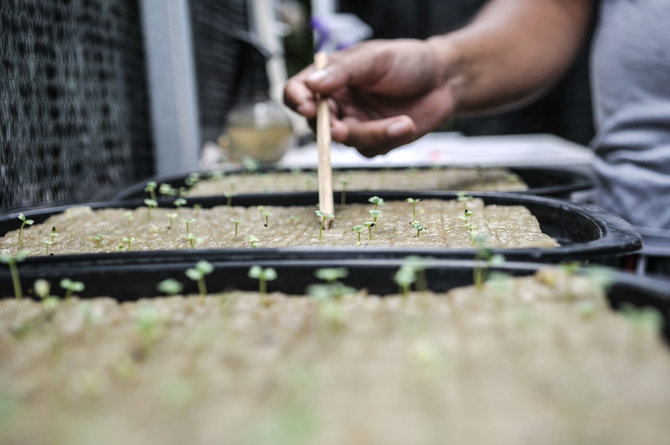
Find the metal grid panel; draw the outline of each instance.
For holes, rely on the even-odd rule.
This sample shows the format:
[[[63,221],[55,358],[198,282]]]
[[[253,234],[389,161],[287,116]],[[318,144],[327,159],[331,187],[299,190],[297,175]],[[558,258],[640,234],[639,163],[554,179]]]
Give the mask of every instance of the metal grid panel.
[[[190,5],[197,88],[198,94],[200,129],[203,141],[215,141],[222,131],[226,116],[236,100],[238,93],[236,84],[241,62],[241,48],[231,37],[230,32],[234,30],[248,30],[246,0],[191,0]]]
[[[117,0],[3,0],[0,4],[0,214],[35,206],[88,200],[109,193],[117,187],[153,173],[153,160],[148,107],[143,42],[137,1]]]

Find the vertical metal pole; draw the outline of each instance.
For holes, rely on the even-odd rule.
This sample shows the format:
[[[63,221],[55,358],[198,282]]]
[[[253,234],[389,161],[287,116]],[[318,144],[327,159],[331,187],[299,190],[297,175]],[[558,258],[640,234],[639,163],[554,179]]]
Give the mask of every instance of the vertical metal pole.
[[[188,0],[141,0],[143,27],[146,52],[157,175],[163,175],[191,171],[198,168],[200,142],[197,95]]]

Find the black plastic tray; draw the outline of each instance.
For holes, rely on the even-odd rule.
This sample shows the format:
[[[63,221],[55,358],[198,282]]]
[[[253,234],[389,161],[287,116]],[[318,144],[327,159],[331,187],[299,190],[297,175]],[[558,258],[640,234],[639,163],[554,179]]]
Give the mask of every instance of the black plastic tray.
[[[497,193],[471,194],[476,197],[481,197],[486,204],[511,205],[524,205],[536,216],[544,232],[556,239],[562,246],[550,248],[493,249],[513,261],[528,261],[555,262],[577,260],[588,260],[603,261],[638,251],[641,247],[641,238],[631,225],[619,217],[593,205],[573,203],[551,198]],[[66,255],[27,258],[26,262],[46,263],[68,261],[77,261],[84,263],[102,258],[123,258],[128,262],[169,260],[173,257],[195,259],[206,257],[211,259],[226,258],[233,260],[292,260],[402,258],[413,255],[447,258],[472,259],[477,251],[473,248],[353,247],[323,247],[199,249],[172,251],[140,251],[136,252]],[[292,205],[313,205],[319,200],[316,193],[304,192],[287,195],[265,194],[233,197],[232,204],[244,206],[267,205],[287,206]],[[129,200],[124,201],[89,203],[92,208],[134,208],[143,206],[143,200]],[[62,207],[23,212],[38,223],[55,213],[61,212],[70,207]],[[411,194],[413,198],[430,199],[455,199],[458,195],[453,192],[425,192]],[[190,198],[187,205],[200,204],[204,208],[227,204],[225,198]],[[0,217],[0,235],[18,228],[18,221],[15,214]],[[349,203],[367,203],[372,192],[348,192]],[[409,195],[405,192],[380,192],[376,194],[388,201],[406,199]],[[159,206],[172,206],[172,200],[159,200]]]
[[[508,192],[517,194],[569,198],[572,193],[593,188],[594,182],[585,174],[571,169],[563,168],[523,167],[507,167],[511,171],[518,176],[529,186],[528,190]],[[190,174],[197,173],[204,179],[210,178],[213,172],[192,172],[190,173],[158,177],[134,184],[120,191],[113,199],[132,199],[147,198],[148,194],[144,190],[148,181],[154,180],[157,184],[166,183],[176,188],[187,187],[186,180]],[[418,167],[391,167],[387,168],[371,167],[354,167],[352,168],[333,169],[334,171],[363,170],[375,171],[388,170],[398,170],[412,168],[416,169]],[[281,172],[290,173],[290,169],[260,168],[257,172]],[[237,174],[243,174],[243,170],[231,170],[225,172],[226,175]],[[336,192],[336,202],[340,201],[340,192]],[[313,169],[303,169],[303,171],[317,172]],[[238,193],[243,196],[255,194]],[[432,167],[419,167],[419,169],[428,169]],[[287,194],[300,193],[302,192],[287,192]],[[351,191],[346,191],[348,196]]]
[[[30,296],[32,283],[40,277],[53,283],[53,292],[63,294],[55,283],[65,277],[85,283],[85,291],[77,293],[81,297],[110,296],[122,301],[157,296],[156,284],[169,277],[184,283],[184,293],[197,293],[196,285],[185,276],[184,271],[195,264],[187,258],[177,258],[157,264],[153,262],[140,262],[130,265],[121,258],[84,265],[66,262],[53,264],[48,266],[22,263],[19,268],[24,294]],[[341,281],[349,286],[360,289],[365,288],[371,293],[382,295],[398,292],[393,277],[402,263],[400,259],[372,259],[364,262],[344,259],[324,259],[308,261],[279,261],[267,259],[252,259],[236,261],[208,258],[215,268],[213,273],[206,276],[207,287],[211,293],[234,289],[247,290],[257,290],[258,283],[247,275],[251,266],[272,267],[277,271],[277,279],[268,283],[268,291],[280,291],[292,294],[304,294],[307,286],[318,281],[313,275],[317,269],[329,267],[343,267],[349,270],[349,275]],[[612,283],[607,295],[612,307],[617,308],[626,303],[639,307],[654,307],[664,316],[664,335],[670,339],[670,281],[637,276],[611,270]],[[424,259],[427,286],[431,291],[444,292],[454,287],[472,284],[474,262],[467,260],[446,260]],[[531,274],[538,270],[541,264],[508,262],[501,266],[490,269],[516,276]],[[0,268],[0,296],[13,295],[11,280],[7,268]]]

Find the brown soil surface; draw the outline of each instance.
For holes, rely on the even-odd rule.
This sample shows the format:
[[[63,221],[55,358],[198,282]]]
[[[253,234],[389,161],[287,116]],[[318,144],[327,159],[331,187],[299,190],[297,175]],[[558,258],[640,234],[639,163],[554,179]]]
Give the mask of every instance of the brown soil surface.
[[[333,190],[429,190],[484,191],[512,191],[527,190],[528,186],[516,175],[504,168],[485,168],[481,169],[469,168],[385,170],[376,171],[354,170],[333,172]],[[318,187],[318,179],[315,172],[297,171],[293,173],[281,173],[277,172],[233,174],[201,181],[183,194],[187,196],[199,196],[222,195],[226,193],[256,193],[302,191],[316,191]]]
[[[129,248],[123,238],[133,238],[131,250],[166,250],[191,248],[184,221],[194,218],[188,229],[201,240],[195,244],[196,248],[250,247],[249,235],[256,236],[259,247],[309,246],[357,246],[357,234],[352,231],[352,227],[373,220],[369,212],[374,207],[370,204],[353,204],[336,207],[336,219],[331,229],[324,231],[322,241],[318,240],[320,222],[311,206],[250,208],[225,206],[198,210],[183,207],[170,228],[168,214],[178,212],[174,209],[152,209],[150,219],[146,207],[129,211],[122,209],[91,210],[85,207],[75,207],[64,213],[52,216],[43,223],[24,228],[22,246],[18,246],[18,229],[10,232],[0,239],[0,248],[14,252],[25,249],[33,255],[46,255],[45,240],[49,240],[52,227],[56,227],[58,235],[49,249],[53,254],[112,252]],[[526,208],[519,206],[485,206],[479,198],[465,203],[454,201],[426,200],[418,203],[416,218],[426,229],[417,237],[417,230],[410,225],[413,219],[412,206],[404,201],[388,202],[379,209],[383,212],[370,240],[367,227],[361,234],[361,246],[405,246],[466,248],[473,246],[469,230],[461,219],[465,206],[472,212],[471,221],[476,227],[476,232],[487,235],[487,245],[491,247],[511,248],[532,247],[551,248],[558,245],[553,239],[542,233],[537,220]],[[262,209],[270,212],[269,223],[266,228]],[[234,235],[234,224],[231,219],[239,219],[238,236]],[[99,247],[93,238],[99,234],[105,235]],[[132,221],[128,221],[126,214],[132,215]]]
[[[482,294],[469,287],[444,294],[420,293],[382,298],[360,294],[338,300],[318,300],[273,294],[263,298],[253,293],[234,292],[220,295],[161,298],[121,304],[111,299],[73,300],[53,304],[8,300],[0,301],[0,444],[233,444],[237,445],[290,444],[514,444],[666,444],[670,433],[670,353],[664,348],[653,324],[611,313],[597,287],[587,279],[570,278],[555,270],[541,272],[537,278],[490,281]]]

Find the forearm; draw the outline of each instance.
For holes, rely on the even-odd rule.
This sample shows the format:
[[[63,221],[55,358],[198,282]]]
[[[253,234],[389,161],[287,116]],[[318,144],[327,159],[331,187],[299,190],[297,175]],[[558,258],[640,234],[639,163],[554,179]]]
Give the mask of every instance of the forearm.
[[[442,75],[449,84],[455,98],[456,112],[460,114],[479,113],[509,106],[528,99],[540,93],[557,80],[570,65],[582,42],[587,28],[592,7],[592,0],[492,0],[468,26],[453,33],[429,39],[429,43],[444,62],[442,66],[447,67]]]

